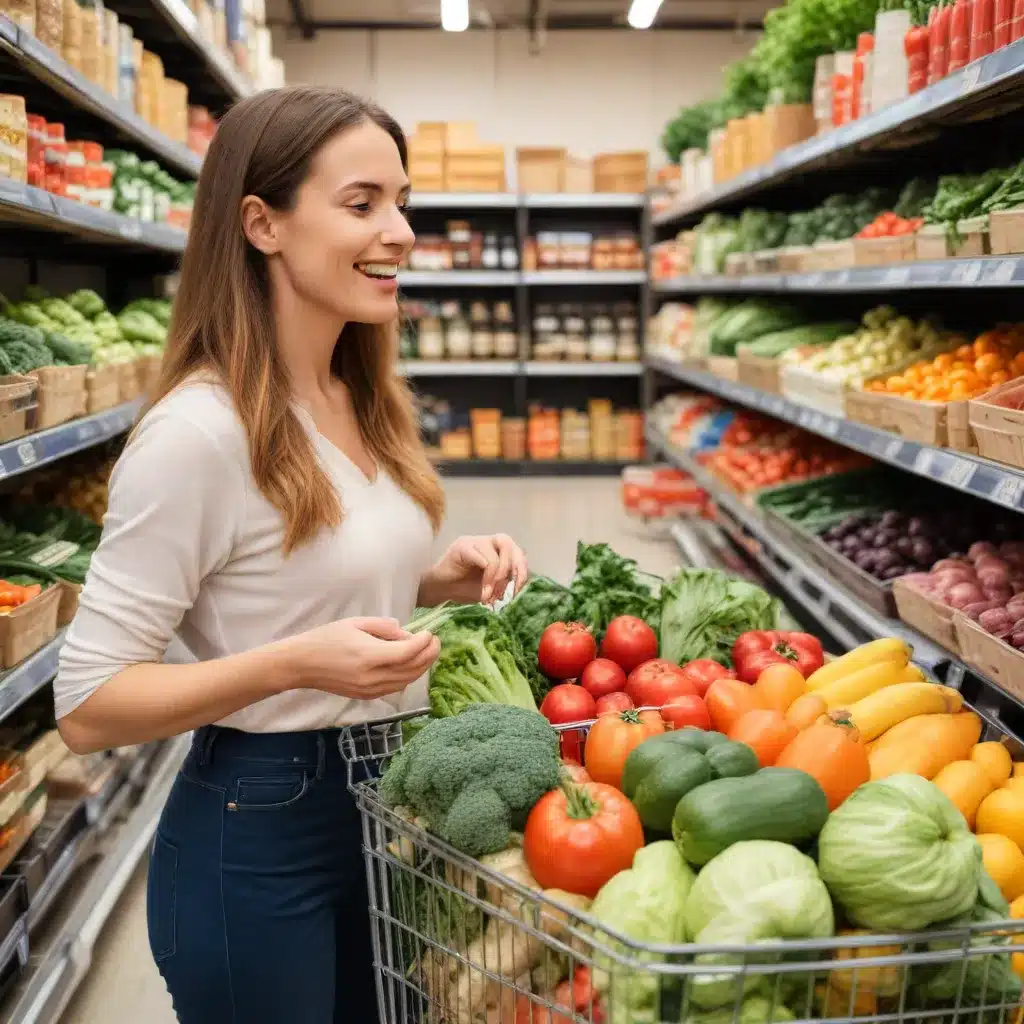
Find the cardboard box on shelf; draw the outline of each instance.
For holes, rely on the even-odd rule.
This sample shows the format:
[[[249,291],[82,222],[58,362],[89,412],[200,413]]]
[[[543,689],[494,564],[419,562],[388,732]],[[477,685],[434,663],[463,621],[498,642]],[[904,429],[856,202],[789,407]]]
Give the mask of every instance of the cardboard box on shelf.
[[[61,587],[54,585],[42,591],[39,595],[0,617],[0,664],[4,669],[11,668],[53,639],[57,631],[57,618],[61,595]]]
[[[949,231],[945,225],[923,225],[916,234],[916,259],[921,260],[943,260],[953,258],[973,258],[989,254],[989,239],[987,223],[987,217],[976,217],[958,222],[956,231],[960,241],[951,240]]]
[[[594,192],[639,193],[646,191],[648,179],[648,164],[649,156],[647,151],[629,151],[613,153],[601,154],[594,157],[593,162]]]
[[[989,214],[989,230],[990,252],[995,255],[1024,253],[1024,209],[1011,210],[995,211]]]
[[[444,175],[448,191],[504,191],[506,187],[505,168],[505,148],[500,145],[477,144],[471,147],[448,148],[445,153]]]
[[[816,134],[816,124],[814,116],[814,107],[810,104],[768,105],[764,111],[766,132],[770,151],[773,155],[784,149],[810,138]]]
[[[39,383],[37,395],[38,402],[31,426],[37,430],[56,425],[84,414],[86,406],[86,366],[71,366],[66,367],[43,367],[33,371],[28,375],[36,378]]]
[[[854,265],[885,265],[916,260],[916,240],[914,235],[873,238],[853,238]]]
[[[496,459],[502,456],[501,440],[501,413],[499,409],[487,408],[475,408],[470,410],[471,431],[474,457],[488,459]]]

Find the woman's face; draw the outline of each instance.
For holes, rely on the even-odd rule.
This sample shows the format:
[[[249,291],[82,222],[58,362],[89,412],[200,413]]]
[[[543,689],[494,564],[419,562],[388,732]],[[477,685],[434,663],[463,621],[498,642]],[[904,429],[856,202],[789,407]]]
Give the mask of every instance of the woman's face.
[[[345,322],[386,323],[397,317],[397,270],[415,240],[404,213],[410,187],[396,144],[385,131],[369,120],[327,142],[314,159],[308,177],[298,191],[295,207],[283,215],[276,212],[280,263],[296,292],[304,298],[338,314]]]

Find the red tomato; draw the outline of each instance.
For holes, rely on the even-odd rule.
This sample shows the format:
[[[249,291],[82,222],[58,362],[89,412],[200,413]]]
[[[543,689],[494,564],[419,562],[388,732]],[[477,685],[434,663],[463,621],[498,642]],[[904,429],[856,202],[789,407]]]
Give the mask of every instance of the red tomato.
[[[567,777],[575,784],[580,785],[592,781],[591,777],[582,764],[575,760],[569,759],[563,759],[563,764],[562,773]]]
[[[683,675],[680,667],[672,662],[662,659],[653,659],[634,669],[628,677],[625,692],[637,707],[661,707],[672,697],[690,694],[695,695],[697,691],[693,683]]]
[[[656,633],[648,624],[638,617],[623,615],[612,619],[607,628],[601,647],[601,656],[618,664],[626,673],[630,673],[641,664],[657,657],[658,651],[658,643]]]
[[[597,717],[596,705],[593,697],[579,685],[572,683],[564,683],[553,687],[544,698],[539,710],[553,725],[590,720]],[[582,754],[582,739],[579,730],[566,730],[560,734],[560,749],[563,759],[580,761]]]
[[[700,696],[692,695],[682,695],[671,698],[661,709],[661,715],[669,730],[692,726],[707,731],[711,731],[711,719],[707,708]]]
[[[617,713],[635,708],[633,701],[626,693],[620,691],[608,694],[597,699],[596,703],[597,717],[609,713]]]
[[[605,1024],[606,1016],[599,995],[592,985],[589,968],[578,966],[572,979],[563,981],[548,995],[542,994],[541,998],[547,999],[556,1006],[564,1008],[573,1012],[571,1016],[554,1011],[524,995],[518,995],[516,999],[514,1024],[572,1024],[578,1014],[594,1024]]]
[[[594,659],[584,668],[580,680],[582,687],[596,699],[623,690],[626,684],[626,674],[621,666],[611,660],[603,657]]]
[[[563,680],[578,678],[587,664],[597,656],[597,645],[591,633],[582,623],[558,623],[550,624],[544,631],[539,642],[537,658],[540,670],[549,678]]]
[[[693,683],[698,695],[703,698],[711,684],[719,678],[735,678],[734,671],[723,666],[712,659],[697,659],[681,667],[682,674]]]

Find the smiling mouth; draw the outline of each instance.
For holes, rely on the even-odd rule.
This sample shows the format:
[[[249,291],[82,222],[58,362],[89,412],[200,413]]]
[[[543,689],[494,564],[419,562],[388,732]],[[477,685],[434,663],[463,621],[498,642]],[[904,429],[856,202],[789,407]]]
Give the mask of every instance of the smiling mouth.
[[[398,269],[398,265],[393,263],[358,263],[354,265],[356,270],[369,278],[377,280],[392,280],[397,277]]]

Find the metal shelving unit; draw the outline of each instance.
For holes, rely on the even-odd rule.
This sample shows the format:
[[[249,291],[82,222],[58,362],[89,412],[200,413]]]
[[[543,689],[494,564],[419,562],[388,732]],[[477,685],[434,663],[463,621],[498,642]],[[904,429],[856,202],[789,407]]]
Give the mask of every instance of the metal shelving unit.
[[[523,285],[529,286],[593,286],[616,285],[644,285],[647,281],[647,271],[615,270],[538,270],[522,272]]]
[[[579,362],[557,361],[530,361],[525,363],[525,374],[529,377],[638,377],[643,371],[643,363],[628,361],[619,362],[607,362],[589,361]]]
[[[681,202],[652,218],[655,228],[680,226],[714,209],[758,195],[819,170],[849,165],[883,149],[898,153],[947,123],[962,123],[978,117],[991,116],[1024,103],[1024,41],[1017,41],[951,74],[930,87],[853,122],[782,151],[769,162],[749,170],[691,200]]]
[[[689,474],[711,495],[718,509],[717,523],[780,589],[848,647],[887,636],[900,636],[914,647],[914,659],[945,682],[962,690],[969,701],[980,709],[991,723],[1017,735],[1024,735],[1024,702],[991,682],[950,653],[899,620],[883,617],[829,578],[828,574],[797,552],[767,524],[761,515],[707,471],[687,452],[671,444],[664,435],[649,425],[645,437],[650,448]]]
[[[201,158],[183,145],[172,140],[147,123],[129,106],[120,102],[68,64],[52,50],[38,41],[34,36],[20,29],[5,15],[0,15],[0,71],[6,79],[20,79],[19,86],[26,93],[32,111],[39,101],[51,107],[70,105],[80,119],[88,118],[87,131],[129,146],[139,146],[173,173],[193,178],[198,176]],[[51,93],[48,104],[44,98],[44,91]]]
[[[401,270],[399,274],[399,282],[402,287],[411,288],[514,288],[520,284],[520,274],[516,271],[467,270],[431,271]]]
[[[400,374],[410,378],[437,377],[511,377],[520,374],[520,362],[513,360],[447,360],[439,361],[417,360],[408,360],[400,363]]]
[[[63,630],[54,639],[16,666],[0,674],[0,719],[5,718],[51,682],[57,673],[60,648],[63,642]]]
[[[899,291],[1019,288],[1024,286],[1024,257],[1009,255],[936,261],[909,262],[886,266],[870,266],[795,274],[764,274],[740,276],[716,275],[680,277],[651,282],[651,292],[661,296],[697,295],[715,293],[755,294],[760,293],[887,293]]]
[[[570,476],[617,476],[630,463],[619,461],[582,460],[557,459],[553,460],[533,460],[475,459],[435,459],[434,464],[443,477],[482,477],[486,478]]]
[[[1024,510],[1024,471],[972,455],[909,441],[895,434],[811,409],[777,395],[770,394],[662,359],[649,358],[646,365],[649,369],[798,426],[893,466],[968,494],[1017,511]]]

